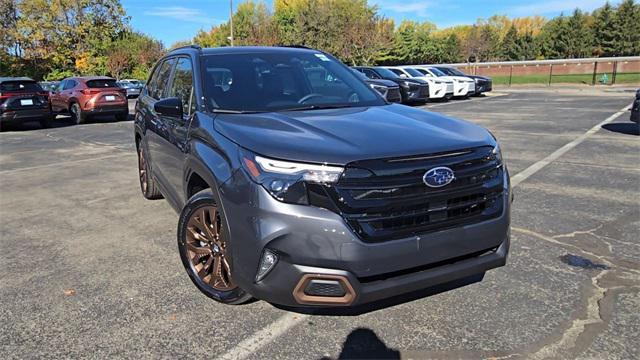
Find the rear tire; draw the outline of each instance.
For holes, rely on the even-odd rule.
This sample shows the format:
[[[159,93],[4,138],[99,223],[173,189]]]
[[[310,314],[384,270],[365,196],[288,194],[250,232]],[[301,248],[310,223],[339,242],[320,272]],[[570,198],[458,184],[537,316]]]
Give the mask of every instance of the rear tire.
[[[191,280],[203,294],[221,303],[233,305],[245,303],[251,300],[252,296],[235,284],[231,276],[234,263],[227,245],[230,245],[229,233],[225,216],[211,189],[205,189],[191,197],[181,212],[177,236],[179,253],[184,267]]]
[[[142,142],[138,146],[138,160],[139,178],[141,190],[142,193],[145,198],[150,200],[161,199],[164,197],[159,190],[151,174],[150,169],[144,149]]]
[[[117,114],[115,116],[117,121],[124,121],[128,120],[128,111],[127,113],[123,113]]]
[[[53,120],[55,117],[56,116],[52,114],[45,117],[40,120],[40,124],[43,129],[50,128],[52,125]]]
[[[78,103],[73,103],[71,106],[69,111],[71,116],[72,121],[77,125],[85,123],[86,119],[86,114],[83,112]]]

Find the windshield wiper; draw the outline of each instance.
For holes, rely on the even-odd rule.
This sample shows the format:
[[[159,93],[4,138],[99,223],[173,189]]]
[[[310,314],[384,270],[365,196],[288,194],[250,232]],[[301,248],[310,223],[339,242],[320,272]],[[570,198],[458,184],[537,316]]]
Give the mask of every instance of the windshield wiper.
[[[212,111],[214,113],[233,114],[241,114],[258,113],[258,111],[253,111],[237,110],[227,109],[213,108]]]
[[[310,105],[298,107],[286,108],[278,110],[278,112],[293,111],[318,110],[319,109],[332,109],[343,108],[354,107],[350,105],[340,104],[313,104],[315,105]]]

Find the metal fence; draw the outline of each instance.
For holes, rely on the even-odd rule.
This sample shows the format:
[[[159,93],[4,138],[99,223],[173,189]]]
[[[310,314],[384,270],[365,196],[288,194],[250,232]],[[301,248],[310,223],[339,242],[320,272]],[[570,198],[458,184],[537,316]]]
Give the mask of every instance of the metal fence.
[[[579,83],[593,85],[602,85],[625,84],[635,85],[640,84],[640,56],[626,57],[594,58],[553,60],[525,61],[446,64],[455,67],[468,74],[490,76],[495,84],[499,85],[526,84],[546,84],[546,85],[567,83],[574,84]]]

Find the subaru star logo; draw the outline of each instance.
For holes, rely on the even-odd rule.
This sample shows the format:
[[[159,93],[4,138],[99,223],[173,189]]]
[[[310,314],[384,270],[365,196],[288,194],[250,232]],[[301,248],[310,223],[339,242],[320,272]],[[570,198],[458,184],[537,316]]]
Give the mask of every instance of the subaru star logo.
[[[455,178],[454,171],[447,167],[437,167],[429,170],[423,175],[423,180],[426,185],[430,187],[436,188],[445,186],[453,181]]]

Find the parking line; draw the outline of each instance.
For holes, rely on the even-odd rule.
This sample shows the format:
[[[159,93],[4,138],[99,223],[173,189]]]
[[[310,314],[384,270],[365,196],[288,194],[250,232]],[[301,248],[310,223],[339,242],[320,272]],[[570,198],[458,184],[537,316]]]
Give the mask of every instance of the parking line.
[[[283,334],[290,329],[306,319],[309,315],[287,313],[274,322],[250,336],[221,356],[217,359],[226,360],[234,359],[241,360],[246,358],[254,352]],[[562,147],[543,159],[535,163],[519,173],[511,177],[512,188],[516,186],[585,140],[596,132],[604,125],[614,120],[628,110],[629,105],[622,109],[590,129],[585,133]]]
[[[460,104],[460,100],[451,100],[453,101],[442,102],[444,103],[439,103],[431,105],[426,105],[419,107],[427,110],[431,108],[449,105],[456,104]],[[495,93],[497,94],[489,95],[485,95],[485,97],[474,99],[467,100],[467,102],[476,102],[489,99],[497,98],[508,95],[510,94],[506,93]]]
[[[610,116],[606,119],[599,123],[577,138],[558,149],[543,159],[533,164],[519,173],[511,177],[511,181],[512,187],[514,187],[554,161],[575,147],[594,134],[603,126],[611,122],[623,114],[627,112],[630,105],[627,105],[619,111]]]
[[[237,345],[221,356],[217,359],[224,360],[239,360],[244,359],[260,348],[269,343],[308,317],[310,315],[287,313],[274,322],[242,341]]]
[[[105,155],[105,156],[83,159],[64,161],[34,166],[7,170],[1,170],[0,174],[8,174],[18,172],[44,168],[66,166],[64,165],[80,163],[84,162],[101,160],[106,159],[131,155],[131,152],[124,152],[119,154]]]

